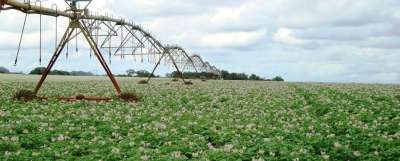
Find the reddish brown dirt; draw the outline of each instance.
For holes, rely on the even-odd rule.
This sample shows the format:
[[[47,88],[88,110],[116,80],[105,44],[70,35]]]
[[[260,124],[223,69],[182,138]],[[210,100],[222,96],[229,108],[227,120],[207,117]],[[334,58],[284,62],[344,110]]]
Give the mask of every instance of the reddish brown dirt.
[[[189,81],[185,81],[185,85],[193,85],[193,82]]]
[[[140,84],[147,84],[149,83],[145,80],[141,80],[137,83]]]
[[[33,92],[29,90],[19,90],[21,91],[17,91],[13,97],[14,100],[25,101],[31,101],[37,98],[36,94]]]
[[[84,100],[88,101],[103,102],[108,102],[112,100],[112,98],[106,97],[89,97],[82,95],[77,95],[79,96],[71,97],[59,97],[58,100],[68,102],[80,101]]]
[[[119,98],[127,102],[138,102],[140,99],[140,97],[133,93],[124,92],[123,94],[122,92],[119,96]]]
[[[85,96],[84,95],[78,95],[75,97],[77,100],[81,100],[85,99]]]

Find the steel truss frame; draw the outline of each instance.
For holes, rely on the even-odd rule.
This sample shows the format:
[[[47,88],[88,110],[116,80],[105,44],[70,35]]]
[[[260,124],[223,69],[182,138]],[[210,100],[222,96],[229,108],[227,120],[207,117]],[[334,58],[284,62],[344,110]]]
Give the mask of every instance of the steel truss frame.
[[[175,68],[178,73],[180,73],[180,78],[185,82],[182,74],[184,70],[191,70],[218,73],[218,69],[205,62],[197,55],[191,56],[182,48],[178,46],[165,46],[148,32],[138,25],[123,19],[118,19],[108,16],[104,16],[90,13],[86,8],[82,10],[61,10],[43,7],[17,1],[18,0],[0,0],[0,10],[18,10],[27,14],[37,14],[56,17],[65,17],[70,19],[70,23],[55,51],[46,69],[36,87],[34,91],[37,94],[50,71],[56,62],[62,51],[68,43],[79,35],[83,34],[91,49],[94,54],[100,63],[113,84],[118,95],[122,92],[118,84],[106,62],[101,51],[108,54],[109,57],[114,56],[119,56],[123,59],[127,56],[131,56],[144,62],[145,56],[149,62],[156,63],[147,81],[150,81],[151,77],[162,62]],[[200,58],[201,61],[192,60]]]
[[[195,54],[191,56],[192,61],[193,59],[194,65],[199,71],[200,72],[210,73],[216,75],[220,78],[221,78],[221,73],[219,69],[214,66],[212,66],[209,62],[205,61],[198,55]]]

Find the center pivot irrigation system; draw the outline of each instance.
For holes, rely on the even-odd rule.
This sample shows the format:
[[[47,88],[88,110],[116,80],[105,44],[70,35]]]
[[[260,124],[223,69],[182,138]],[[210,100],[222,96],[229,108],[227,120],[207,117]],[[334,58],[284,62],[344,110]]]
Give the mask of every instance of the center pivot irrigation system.
[[[0,0],[0,12],[7,10],[17,10],[25,13],[25,17],[19,42],[15,62],[17,64],[23,38],[28,14],[36,14],[40,15],[40,56],[39,61],[42,62],[42,15],[47,16],[56,17],[56,26],[58,17],[64,17],[69,19],[69,23],[66,30],[59,41],[56,27],[55,42],[56,46],[53,55],[35,88],[33,94],[36,96],[54,65],[66,47],[66,57],[68,58],[69,43],[75,39],[77,47],[77,37],[82,34],[90,47],[90,56],[94,55],[100,63],[113,85],[118,96],[123,95],[120,87],[108,65],[105,56],[108,56],[111,64],[111,56],[117,56],[123,58],[130,56],[142,62],[147,61],[156,64],[146,82],[149,82],[155,71],[162,63],[175,68],[180,78],[185,82],[184,78],[182,73],[187,70],[212,74],[220,76],[220,71],[215,67],[206,62],[198,55],[189,55],[182,47],[164,45],[148,32],[132,22],[123,19],[119,19],[106,15],[93,14],[86,8],[91,4],[92,0],[64,0],[68,6],[66,10],[59,10],[55,3],[49,8],[42,6],[42,2],[38,0],[32,3],[30,1],[4,0]]]

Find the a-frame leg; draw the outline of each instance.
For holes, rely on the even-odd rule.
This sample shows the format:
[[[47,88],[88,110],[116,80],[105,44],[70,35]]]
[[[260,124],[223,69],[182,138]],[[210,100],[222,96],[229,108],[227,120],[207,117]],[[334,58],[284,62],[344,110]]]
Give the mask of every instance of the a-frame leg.
[[[51,70],[61,53],[66,44],[67,44],[69,37],[71,37],[71,36],[75,29],[74,28],[70,28],[70,25],[65,32],[63,37],[60,42],[49,63],[45,70],[42,74],[41,78],[35,88],[34,92],[37,96],[37,94],[39,90],[42,86],[44,82]]]
[[[162,60],[165,56],[167,53],[170,58],[173,64],[176,69],[177,73],[178,71],[179,77],[183,80],[181,81],[186,82],[183,76],[183,72],[182,74],[181,72],[172,56],[173,55],[170,55],[169,51],[165,51],[164,49],[164,52],[157,63],[152,72],[149,76],[147,80],[147,82],[149,82],[156,69],[157,69],[160,64]],[[168,50],[167,48],[166,50]]]
[[[152,71],[152,72],[148,77],[147,82],[149,82],[152,77],[152,74],[153,76],[156,69],[157,69],[165,55],[166,54],[165,51],[164,52],[161,56],[156,65]]]
[[[179,76],[184,83],[186,82],[183,76],[183,74],[178,67],[173,57],[168,50],[168,54],[174,66],[175,67],[178,74],[178,78]]]
[[[86,39],[91,47],[95,55],[99,61],[106,72],[107,75],[113,84],[116,91],[119,96],[121,94],[121,90],[115,78],[107,64],[106,61],[102,55],[99,48],[98,47],[95,40],[92,38],[88,30],[87,29],[81,22],[77,21],[76,23],[77,23],[83,34]]]
[[[117,82],[110,69],[106,63],[105,59],[102,56],[99,49],[98,49],[97,45],[85,27],[78,21],[71,21],[71,22],[64,35],[60,43],[52,57],[40,80],[36,86],[34,93],[37,94],[39,90],[42,86],[44,82],[51,70],[61,53],[67,43],[70,39],[70,38],[73,33],[77,28],[81,29],[81,30],[95,54],[98,59],[105,70],[108,76],[112,82],[116,90],[118,95],[121,94],[121,90]]]

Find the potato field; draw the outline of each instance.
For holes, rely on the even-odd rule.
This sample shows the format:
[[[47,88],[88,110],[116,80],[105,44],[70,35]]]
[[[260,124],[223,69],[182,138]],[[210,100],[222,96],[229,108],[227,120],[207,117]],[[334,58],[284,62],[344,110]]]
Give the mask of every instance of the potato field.
[[[117,78],[123,90],[135,93],[141,97],[138,103],[127,103],[116,98],[111,83],[105,77],[72,77],[50,76],[38,95],[50,97],[48,100],[25,102],[12,100],[14,92],[23,89],[33,89],[39,76],[0,75],[0,160],[138,160],[244,160],[252,161],[283,160],[287,161],[314,160],[400,160],[400,85],[352,84],[307,83],[282,83],[262,81],[254,81],[192,80],[193,85],[185,85],[181,82],[174,82],[169,79],[154,79],[148,84],[138,84],[139,78]],[[93,102],[87,101],[63,102],[53,98],[60,96],[73,96],[78,95],[115,97],[111,102]]]

